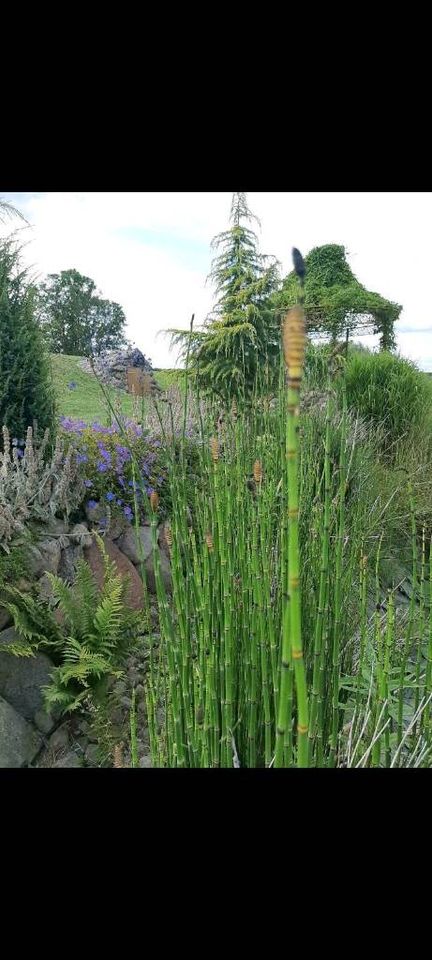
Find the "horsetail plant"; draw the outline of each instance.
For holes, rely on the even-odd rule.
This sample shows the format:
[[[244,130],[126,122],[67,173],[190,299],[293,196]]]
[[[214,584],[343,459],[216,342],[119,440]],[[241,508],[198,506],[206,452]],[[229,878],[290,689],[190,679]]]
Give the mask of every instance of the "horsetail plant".
[[[287,373],[287,402],[286,462],[288,491],[288,549],[289,593],[285,601],[289,611],[284,617],[284,627],[282,651],[280,695],[276,746],[275,767],[281,767],[283,762],[283,748],[286,729],[292,718],[288,716],[289,676],[292,657],[297,696],[297,762],[299,767],[308,767],[308,701],[301,631],[300,569],[298,531],[298,446],[300,387],[303,371],[305,347],[305,317],[302,302],[287,313],[283,327],[283,349]],[[293,249],[294,266],[300,279],[302,294],[305,270],[303,260],[298,250]]]

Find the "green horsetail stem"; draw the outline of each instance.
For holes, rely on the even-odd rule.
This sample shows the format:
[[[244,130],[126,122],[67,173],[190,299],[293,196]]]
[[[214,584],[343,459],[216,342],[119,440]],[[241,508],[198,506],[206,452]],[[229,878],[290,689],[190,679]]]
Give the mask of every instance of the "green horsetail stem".
[[[422,648],[424,636],[425,622],[425,578],[426,556],[426,535],[425,528],[423,525],[422,532],[421,563],[420,574],[420,590],[419,599],[418,622],[417,660],[416,669],[415,692],[414,713],[416,713],[419,707],[421,686],[420,680],[422,659]],[[416,732],[415,726],[413,731]]]
[[[425,683],[425,696],[427,700],[432,691],[432,537],[429,546],[429,638],[427,654],[427,659]],[[430,719],[432,711],[430,700],[422,715],[422,727],[427,740],[429,739],[430,729]]]
[[[286,729],[291,720],[288,714],[289,674],[292,657],[297,697],[297,763],[299,767],[308,767],[308,703],[305,668],[303,657],[301,626],[300,565],[298,530],[298,443],[300,388],[303,370],[305,343],[305,319],[303,306],[296,306],[286,314],[283,330],[283,346],[288,375],[286,442],[286,464],[288,487],[288,530],[289,616],[285,617],[282,654],[279,711],[276,742],[275,767],[281,767],[283,760],[283,747]]]
[[[403,736],[403,714],[405,682],[406,670],[410,647],[412,643],[415,612],[417,581],[417,546],[416,523],[412,482],[408,481],[408,489],[409,505],[411,525],[412,572],[412,592],[409,609],[409,621],[406,633],[401,662],[399,681],[398,719],[397,734],[397,739],[398,745],[401,741]],[[402,757],[402,752],[399,753],[398,762],[400,764]]]
[[[328,590],[329,568],[330,513],[330,388],[328,388],[326,408],[326,419],[324,473],[324,506],[321,551],[320,577],[318,603],[315,628],[313,674],[309,737],[310,748],[309,759],[311,763],[315,737],[317,732],[318,706],[320,674],[320,666],[323,637],[323,630],[326,596]]]
[[[339,703],[340,681],[340,621],[342,602],[342,577],[345,528],[345,501],[347,482],[346,446],[347,406],[345,384],[343,383],[342,391],[343,405],[341,424],[341,435],[339,465],[339,489],[338,494],[339,502],[334,589],[334,613],[332,643],[332,668],[333,672],[332,685],[332,717],[329,765],[332,767],[336,766],[340,712]]]

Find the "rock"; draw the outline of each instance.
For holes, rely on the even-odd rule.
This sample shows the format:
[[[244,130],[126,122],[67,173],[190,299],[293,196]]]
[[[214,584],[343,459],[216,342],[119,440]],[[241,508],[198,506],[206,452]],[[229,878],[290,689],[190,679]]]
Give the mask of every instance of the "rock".
[[[41,688],[50,683],[50,675],[54,666],[46,654],[37,651],[34,657],[17,657],[12,654],[5,652],[4,648],[10,644],[21,640],[12,627],[0,633],[0,696],[4,697],[21,715],[31,721],[35,714],[44,708],[44,700]]]
[[[53,767],[58,768],[69,768],[67,767],[75,768],[82,767],[82,763],[76,753],[70,750],[69,752],[61,756],[53,765]]]
[[[120,517],[111,517],[109,525],[107,528],[107,535],[111,540],[116,541],[118,540],[129,526],[128,522]]]
[[[126,684],[122,679],[115,684],[114,689],[116,695],[120,696],[124,694],[126,690]]]
[[[0,696],[0,768],[20,768],[28,766],[38,753],[42,746],[42,740],[40,736],[14,708]]]
[[[49,603],[54,599],[53,588],[51,583],[47,574],[44,574],[40,579],[37,584],[37,592],[41,600],[45,601]]]
[[[93,538],[87,527],[84,523],[80,523],[73,526],[70,532],[70,537],[73,542],[82,547],[90,547],[93,541]]]
[[[141,526],[138,528],[139,540],[137,538],[137,532],[134,527],[129,526],[120,538],[117,544],[120,550],[131,560],[134,565],[140,565],[141,559],[145,562],[150,555],[152,551],[151,529],[147,526]]]
[[[86,762],[93,766],[98,766],[100,763],[100,752],[99,747],[97,743],[90,743],[87,748],[85,752],[85,756]]]
[[[99,380],[106,384],[122,389],[126,389],[127,381],[127,369],[134,368],[152,374],[151,362],[142,353],[138,348],[126,348],[106,351],[94,359],[94,371]],[[91,368],[88,360],[83,359],[81,362],[81,368],[91,373]]]
[[[61,547],[58,540],[46,539],[38,542],[37,546],[42,556],[43,570],[41,575],[45,572],[49,572],[57,575],[59,566],[61,554]]]
[[[82,557],[82,547],[80,546],[68,545],[61,553],[61,557],[59,565],[58,574],[65,582],[70,584],[74,581],[76,570],[77,561]]]
[[[39,522],[37,521],[30,524],[30,530],[36,537],[44,539],[47,538],[60,537],[64,535],[68,532],[68,522],[54,517],[52,517],[43,522]]]
[[[56,729],[49,739],[49,749],[56,750],[68,747],[69,745],[69,733],[67,728],[65,724]]]
[[[129,584],[126,596],[126,603],[129,609],[136,611],[142,609],[144,596],[143,591],[143,585],[137,571],[132,563],[120,549],[110,540],[105,540],[105,548],[109,557],[115,563],[118,573],[129,578]],[[96,543],[93,543],[91,547],[85,549],[84,554],[86,560],[89,564],[99,587],[102,588],[104,580],[104,568],[101,553]]]
[[[150,768],[152,767],[152,763],[151,758],[149,755],[145,755],[139,759],[139,767],[142,768]]]
[[[165,553],[159,550],[159,554],[162,578],[165,588],[169,594],[172,590],[172,580],[170,563]],[[146,581],[149,591],[154,594],[156,593],[156,587],[152,556],[149,556],[145,564]]]
[[[44,710],[38,710],[35,714],[33,719],[35,724],[40,731],[44,734],[49,734],[55,725],[55,720],[52,715]]]
[[[45,571],[44,559],[41,552],[35,544],[28,544],[26,554],[26,560],[29,572],[33,579],[37,579],[43,575]]]
[[[13,622],[13,618],[5,608],[0,607],[0,632],[6,627]]]

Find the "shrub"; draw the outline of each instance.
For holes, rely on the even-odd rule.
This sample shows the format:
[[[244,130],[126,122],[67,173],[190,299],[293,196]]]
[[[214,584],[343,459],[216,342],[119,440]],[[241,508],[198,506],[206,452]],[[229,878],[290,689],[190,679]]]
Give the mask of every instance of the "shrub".
[[[88,427],[84,422],[63,418],[61,423],[73,461],[80,471],[84,492],[82,502],[91,507],[105,505],[109,514],[132,520],[138,507],[140,520],[148,514],[148,499],[152,491],[157,488],[161,496],[166,475],[166,467],[160,439],[148,437],[141,427],[132,421],[126,421],[124,434],[115,424],[109,427],[96,422]],[[104,517],[100,525],[106,525]]]
[[[430,432],[432,425],[432,383],[426,375],[417,369],[415,364],[403,358],[387,353],[376,354],[356,351],[349,354],[347,363],[345,380],[348,408],[374,424],[383,424],[385,429],[385,443],[387,448],[413,433],[424,430]]]
[[[25,441],[14,439],[11,444],[9,431],[3,426],[3,452],[0,452],[0,546],[8,552],[12,541],[28,537],[27,525],[33,521],[45,522],[55,515],[68,516],[82,501],[85,489],[79,475],[79,467],[74,458],[72,450],[66,452],[64,443],[58,436],[52,455],[49,451],[49,434],[47,430],[41,443],[35,443],[32,428],[28,428]]]
[[[0,426],[7,425],[12,437],[23,438],[29,425],[33,427],[35,420],[42,431],[49,428],[52,436],[54,431],[55,417],[54,393],[48,355],[45,349],[42,335],[34,315],[34,288],[29,284],[25,271],[19,269],[19,250],[11,240],[0,240]]]

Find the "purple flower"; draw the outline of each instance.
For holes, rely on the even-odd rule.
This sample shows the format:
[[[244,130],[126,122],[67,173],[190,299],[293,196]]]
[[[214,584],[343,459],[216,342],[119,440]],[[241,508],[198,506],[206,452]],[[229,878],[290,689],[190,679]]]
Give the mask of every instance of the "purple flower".
[[[18,441],[17,438],[13,438],[12,440],[12,444],[13,446],[17,446],[18,445]]]
[[[124,477],[121,476],[118,478],[119,484],[122,488],[123,489],[125,489],[126,485],[124,478]]]
[[[146,489],[149,496],[153,493],[155,492],[153,487],[147,487]]]
[[[77,387],[77,383],[74,381],[70,381],[67,386],[71,390],[75,390]]]
[[[99,522],[100,527],[102,527],[103,528],[107,526],[107,519],[105,518],[101,518]]]
[[[106,500],[109,502],[115,499],[115,494],[111,491],[106,494]]]
[[[123,512],[127,519],[131,519],[132,517],[132,511],[130,506],[125,506]]]
[[[87,488],[91,488],[93,485],[93,481],[86,479],[84,482],[84,486]]]
[[[80,464],[88,462],[88,456],[85,454],[77,454],[76,459],[77,464]]]
[[[108,467],[108,465],[104,462],[99,462],[97,465],[97,469],[99,473],[102,473],[107,471]]]
[[[17,454],[18,458],[22,458],[24,456],[24,452],[22,450],[18,449],[17,450]]]
[[[122,506],[124,502],[122,499],[117,499],[116,503],[118,506]]]
[[[87,507],[92,510],[96,508],[98,506],[98,502],[92,499],[90,499],[87,503]]]
[[[128,482],[128,486],[134,489],[136,485],[134,480],[129,480]]]

